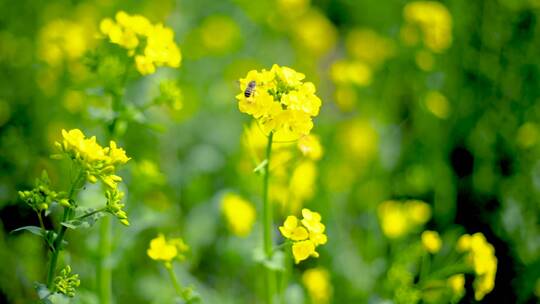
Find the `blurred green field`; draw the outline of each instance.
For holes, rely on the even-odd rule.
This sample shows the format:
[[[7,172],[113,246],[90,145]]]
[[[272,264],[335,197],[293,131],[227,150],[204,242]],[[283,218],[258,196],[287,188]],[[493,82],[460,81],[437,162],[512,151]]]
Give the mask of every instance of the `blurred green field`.
[[[267,303],[269,289],[275,303],[538,303],[540,299],[540,7],[539,0],[417,1],[288,0],[34,1],[0,1],[0,272],[0,303]],[[289,215],[308,218],[303,207],[319,213],[327,242],[315,243],[316,251],[299,262],[295,244],[314,240],[315,223],[298,222],[307,235],[294,239],[285,221]],[[289,116],[292,133],[281,137],[271,117],[257,116],[250,107],[268,95],[281,103],[274,111],[291,111],[295,105],[310,116]],[[104,147],[86,146],[61,132],[78,129]],[[93,156],[75,154],[90,150],[108,155],[106,167],[88,167]],[[19,191],[32,190],[45,169],[51,184],[30,193],[19,195]],[[263,245],[265,232],[271,233],[272,258]],[[268,167],[267,135],[276,133]],[[67,280],[66,266],[78,275],[79,285]],[[50,260],[58,252],[58,264],[48,281]],[[264,179],[269,171],[268,205],[264,203]],[[271,209],[272,225],[265,225],[265,205]],[[67,221],[101,208],[82,222]],[[254,75],[259,78],[252,94],[246,90]],[[53,197],[43,205],[28,198]],[[305,79],[288,81],[298,75],[283,67],[305,74]],[[150,241],[162,233],[170,243]],[[306,93],[297,99],[282,97],[297,92]],[[65,245],[56,236],[65,228]],[[111,140],[131,158],[124,159]],[[275,70],[275,80],[264,78]],[[173,273],[181,287],[175,290]],[[319,112],[316,96],[323,102]]]

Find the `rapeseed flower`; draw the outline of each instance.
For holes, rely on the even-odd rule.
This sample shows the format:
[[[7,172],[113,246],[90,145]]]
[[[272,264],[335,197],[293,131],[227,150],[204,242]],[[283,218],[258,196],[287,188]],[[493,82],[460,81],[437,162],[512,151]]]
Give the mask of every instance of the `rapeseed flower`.
[[[412,26],[418,26],[422,32],[424,44],[435,53],[440,53],[449,48],[452,42],[452,18],[447,8],[442,3],[433,1],[416,1],[407,4],[404,8],[403,13],[405,19],[407,23],[405,32],[407,32],[407,36],[411,36]],[[414,38],[408,38],[409,41],[414,41]]]
[[[251,231],[256,218],[256,213],[255,209],[251,203],[245,200],[239,196],[231,193],[226,193],[223,197],[221,202],[223,213],[226,219],[229,228],[235,235],[240,236],[247,236]]]
[[[181,57],[181,52],[174,40],[174,33],[172,29],[159,24],[151,24],[149,20],[143,16],[139,15],[130,15],[123,11],[119,11],[116,15],[114,20],[107,18],[102,20],[100,24],[100,31],[108,38],[111,43],[116,44],[128,50],[128,56],[134,56],[135,65],[138,71],[143,75],[153,74],[159,66],[167,66],[175,68],[180,67]]]
[[[53,155],[53,157],[58,158],[68,157],[79,167],[85,179],[93,183],[101,180],[106,187],[106,192],[105,194],[107,201],[106,211],[114,215],[125,225],[129,225],[127,214],[123,209],[124,205],[121,201],[124,195],[124,193],[118,189],[118,183],[122,181],[121,177],[115,174],[117,167],[126,163],[130,160],[125,151],[117,146],[116,142],[110,140],[109,147],[103,147],[97,143],[95,136],[88,138],[78,129],[73,129],[69,131],[62,130],[63,141],[54,143],[61,152],[60,154]],[[68,201],[67,206],[70,206]]]
[[[476,277],[473,286],[475,290],[475,298],[478,302],[483,299],[485,295],[493,290],[495,282],[495,277],[497,269],[497,260],[494,248],[486,239],[482,233],[476,233],[472,235],[465,234],[458,239],[457,247],[458,251],[467,252],[466,261],[473,267]]]
[[[328,271],[323,268],[320,267],[311,269],[305,271],[302,276],[302,281],[307,290],[310,297],[313,303],[318,304],[323,304],[329,302],[332,294],[332,287],[330,281],[330,276]]]
[[[163,234],[160,234],[155,238],[150,241],[149,249],[148,247],[147,251],[147,255],[152,259],[158,261],[164,262],[166,267],[168,268],[172,267],[172,261],[175,259],[184,260],[185,258],[184,254],[189,250],[189,246],[187,246],[181,238],[173,238],[167,240]]]
[[[428,204],[421,201],[412,200],[410,201],[401,202],[395,201],[386,201],[380,204],[377,210],[383,233],[389,238],[398,238],[403,236],[427,222],[431,216],[431,209]]]
[[[318,213],[305,208],[302,211],[303,220],[299,220],[297,217],[292,215],[287,217],[283,225],[279,227],[279,229],[282,235],[293,242],[292,247],[293,256],[296,264],[312,256],[317,258],[319,255],[316,251],[317,246],[326,244],[327,240],[327,236],[324,234],[325,228],[324,224],[321,223],[321,215]]]
[[[291,68],[274,65],[269,71],[263,69],[261,72],[254,70],[249,71],[245,78],[240,79],[240,85],[241,93],[235,97],[239,102],[239,110],[254,117],[266,134],[275,133],[276,138],[294,140],[309,134],[313,126],[312,118],[318,115],[321,104],[321,100],[315,95],[316,89],[314,84],[310,82],[303,82],[305,75],[297,72]]]
[[[62,130],[63,141],[54,143],[62,153],[53,156],[57,158],[61,158],[65,155],[81,167],[85,174],[88,181],[94,183],[100,178],[104,184],[111,189],[115,189],[118,182],[122,181],[121,177],[114,174],[117,166],[127,163],[130,159],[122,148],[119,148],[114,141],[110,141],[109,147],[103,147],[96,142],[96,136],[88,138],[78,129],[73,129],[69,131]]]
[[[430,253],[436,253],[440,251],[442,244],[442,242],[437,231],[431,231],[427,230],[422,233],[421,237],[423,248]]]
[[[298,148],[302,153],[303,155],[308,157],[314,160],[318,160],[322,157],[323,149],[318,136],[312,134],[301,137],[297,144]]]

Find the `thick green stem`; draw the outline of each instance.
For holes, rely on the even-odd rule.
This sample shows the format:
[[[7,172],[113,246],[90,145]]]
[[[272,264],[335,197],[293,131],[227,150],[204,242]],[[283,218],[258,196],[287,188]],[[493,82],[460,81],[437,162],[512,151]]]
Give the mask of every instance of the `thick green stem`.
[[[108,258],[110,254],[111,250],[111,216],[106,216],[102,218],[100,225],[99,254],[99,260],[97,270],[97,276],[99,296],[99,303],[106,304],[110,304],[112,297],[112,292],[111,285],[112,281],[111,268],[108,262]]]
[[[47,287],[52,291],[54,287],[54,279],[56,272],[56,268],[59,255],[64,237],[67,230],[67,227],[61,224],[60,225],[59,230],[55,239],[53,245],[51,256],[47,277]],[[68,198],[71,203],[80,188],[81,181],[84,181],[84,176],[82,172],[79,172],[75,179],[72,183],[68,194]],[[72,215],[71,208],[64,208],[64,214],[63,212],[62,222],[68,221]]]
[[[273,137],[273,133],[270,133],[268,137],[268,141],[266,149],[266,166],[263,177],[263,247],[267,260],[272,258],[273,245],[272,243],[273,219],[273,215],[271,203],[269,200],[268,193],[270,172],[271,156]],[[268,268],[265,269],[266,285],[266,302],[269,304],[273,303],[276,287],[276,279],[274,271]]]
[[[53,249],[51,259],[49,266],[47,278],[47,286],[49,290],[53,290],[54,280],[58,258],[61,248],[60,249],[67,227],[62,225],[61,225],[58,233],[53,243]],[[65,207],[62,222],[67,220],[70,212],[68,208]]]
[[[183,294],[182,289],[178,281],[175,273],[173,269],[172,265],[166,265],[166,268],[168,272],[174,287],[177,295],[185,300],[186,300],[184,297],[184,292]]]

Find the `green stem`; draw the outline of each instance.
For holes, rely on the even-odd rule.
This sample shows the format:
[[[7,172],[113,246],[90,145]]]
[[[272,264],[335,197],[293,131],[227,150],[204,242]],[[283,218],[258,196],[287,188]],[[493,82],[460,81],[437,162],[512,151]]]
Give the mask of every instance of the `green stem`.
[[[53,290],[54,279],[56,271],[56,267],[60,251],[60,247],[62,243],[67,227],[62,225],[61,225],[58,233],[53,243],[53,247],[51,259],[49,266],[47,278],[47,286],[49,290]],[[66,221],[69,216],[69,208],[65,208],[64,211],[62,222]]]
[[[45,226],[42,218],[41,211],[38,211],[37,214],[39,220],[40,226],[43,231],[45,231]]]
[[[273,218],[271,202],[269,201],[268,194],[270,172],[271,156],[273,137],[272,131],[269,135],[266,150],[266,159],[267,161],[263,176],[263,247],[267,260],[271,259],[273,247],[272,240]],[[276,279],[274,271],[268,268],[265,269],[266,277],[266,300],[267,304],[272,304],[276,288]]]
[[[185,300],[186,300],[182,291],[182,289],[178,281],[175,273],[173,269],[172,265],[165,265],[166,268],[168,272],[174,287],[177,295]]]
[[[101,221],[100,226],[99,253],[99,258],[97,270],[97,275],[99,295],[99,302],[105,304],[111,304],[112,294],[111,286],[112,280],[111,269],[108,261],[108,257],[111,251],[111,219],[109,216],[105,216]]]
[[[47,276],[47,285],[48,289],[52,291],[54,286],[54,279],[56,272],[56,268],[59,254],[61,250],[63,239],[67,230],[67,227],[61,224],[56,237],[53,243],[52,253]],[[72,183],[69,191],[68,198],[70,202],[73,200],[77,193],[80,188],[79,185],[84,176],[81,170]],[[62,222],[65,222],[69,220],[71,216],[71,208],[64,208]]]

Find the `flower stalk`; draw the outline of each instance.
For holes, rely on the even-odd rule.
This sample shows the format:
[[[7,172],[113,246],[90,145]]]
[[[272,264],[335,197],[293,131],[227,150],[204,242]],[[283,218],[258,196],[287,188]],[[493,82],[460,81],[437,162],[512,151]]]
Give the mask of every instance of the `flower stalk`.
[[[273,247],[272,240],[273,218],[272,206],[268,196],[269,182],[270,174],[271,154],[273,138],[273,132],[270,132],[268,139],[266,150],[266,167],[263,173],[263,247],[266,258],[268,260],[272,259]],[[266,287],[267,287],[266,294],[266,302],[269,304],[273,303],[276,287],[276,281],[275,272],[268,268],[265,269]]]

